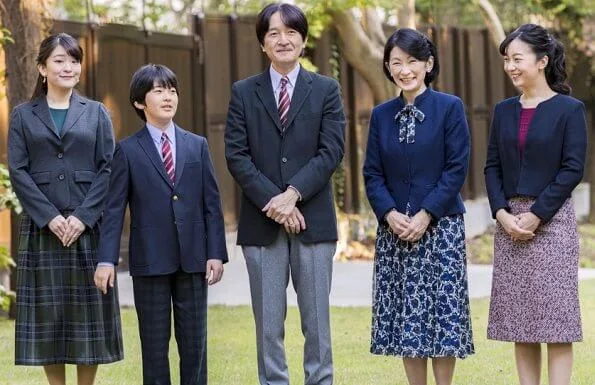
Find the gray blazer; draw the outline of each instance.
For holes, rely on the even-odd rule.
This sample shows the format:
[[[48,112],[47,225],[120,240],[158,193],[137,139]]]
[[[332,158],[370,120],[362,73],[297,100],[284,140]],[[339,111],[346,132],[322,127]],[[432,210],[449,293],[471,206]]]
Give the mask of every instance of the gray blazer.
[[[45,95],[15,107],[11,115],[8,138],[8,161],[10,176],[13,188],[25,211],[40,228],[44,227],[55,217],[67,210],[89,227],[93,227],[100,217],[108,187],[111,170],[110,166],[114,149],[114,139],[111,121],[105,108],[101,103],[87,99],[73,91],[70,102],[70,106],[60,136],[56,132]]]

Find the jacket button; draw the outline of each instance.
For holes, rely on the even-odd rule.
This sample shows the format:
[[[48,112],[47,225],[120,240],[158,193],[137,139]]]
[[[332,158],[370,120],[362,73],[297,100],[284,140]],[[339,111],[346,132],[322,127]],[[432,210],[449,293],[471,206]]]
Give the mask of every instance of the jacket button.
[[[60,174],[58,178],[60,179],[58,180],[64,180],[65,177],[64,174]]]
[[[173,195],[172,199],[175,201],[177,201],[179,199],[177,195]]]
[[[61,159],[63,158],[63,153],[58,153],[57,156],[60,160]]]
[[[284,163],[287,163],[287,159],[288,158],[284,157],[280,160]]]
[[[407,179],[405,179],[404,182],[405,184],[409,184],[409,180]]]

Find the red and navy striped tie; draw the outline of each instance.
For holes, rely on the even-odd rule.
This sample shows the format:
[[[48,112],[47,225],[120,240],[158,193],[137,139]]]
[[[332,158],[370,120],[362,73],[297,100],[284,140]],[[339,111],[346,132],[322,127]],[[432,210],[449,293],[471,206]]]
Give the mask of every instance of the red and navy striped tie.
[[[162,133],[162,155],[165,168],[166,172],[173,184],[175,181],[175,172],[172,153],[168,137],[166,133]]]
[[[283,76],[281,80],[281,87],[279,97],[278,109],[282,130],[285,130],[287,123],[287,117],[289,109],[290,104],[290,100],[289,95],[287,91],[287,86],[288,80],[287,76]]]

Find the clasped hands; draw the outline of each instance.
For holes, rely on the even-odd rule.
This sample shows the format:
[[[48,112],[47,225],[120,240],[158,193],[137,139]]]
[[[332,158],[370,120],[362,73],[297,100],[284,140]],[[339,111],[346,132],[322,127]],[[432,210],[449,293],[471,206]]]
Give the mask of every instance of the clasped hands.
[[[288,188],[286,191],[271,198],[262,210],[267,216],[283,226],[288,234],[297,234],[306,229],[305,219],[299,209],[295,206],[299,198],[297,191],[292,188]]]
[[[510,235],[513,241],[524,241],[531,240],[535,235],[535,231],[541,223],[541,219],[531,212],[525,212],[520,214],[514,215],[503,209],[499,209],[496,215],[496,218],[506,232],[506,233]]]
[[[49,229],[55,234],[62,243],[64,247],[68,247],[73,244],[84,231],[85,229],[85,224],[76,217],[71,215],[66,218],[62,215],[58,215],[51,220],[48,225]]]
[[[422,209],[412,217],[403,214],[394,209],[392,209],[386,216],[385,218],[393,233],[399,237],[399,239],[410,242],[417,242],[424,234],[431,221],[431,215]]]

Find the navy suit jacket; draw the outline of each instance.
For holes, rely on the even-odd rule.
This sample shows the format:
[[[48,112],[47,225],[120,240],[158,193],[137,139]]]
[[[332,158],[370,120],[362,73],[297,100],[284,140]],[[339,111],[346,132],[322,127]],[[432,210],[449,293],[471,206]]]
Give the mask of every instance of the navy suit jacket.
[[[228,259],[226,248],[224,223],[219,194],[206,140],[202,137],[186,131],[176,126],[176,156],[175,185],[170,180],[147,127],[118,143],[114,154],[108,199],[101,227],[98,262],[118,263],[120,240],[126,206],[130,207],[130,223],[129,260],[131,276],[145,276],[169,274],[180,269],[188,273],[205,272],[207,259],[219,259],[226,263]]]
[[[289,185],[294,186],[301,194],[302,200],[296,204],[305,219],[307,229],[297,236],[305,243],[337,241],[337,228],[331,180],[332,175],[342,159],[344,152],[344,135],[345,121],[338,82],[332,79],[300,68],[288,113],[287,128],[282,131],[268,67],[263,73],[237,82],[233,86],[229,107],[225,137],[226,158],[229,171],[242,189],[241,209],[238,227],[237,244],[264,246],[271,244],[278,234],[280,225],[268,217],[261,211],[270,199],[286,190]]]
[[[467,173],[469,153],[469,132],[462,101],[455,96],[438,92],[428,88],[414,100],[414,104],[425,116],[423,122],[416,121],[415,143],[399,142],[398,135],[399,129],[395,121],[395,115],[406,105],[402,97],[391,100],[375,107],[371,115],[366,155],[363,171],[367,196],[379,222],[383,221],[384,215],[393,208],[402,213],[406,213],[407,204],[411,205],[409,215],[413,215],[423,208],[436,219],[446,216],[465,212],[460,192]]]
[[[538,105],[528,130],[523,158],[520,158],[518,143],[519,124],[521,108],[518,96],[502,101],[495,106],[492,120],[486,165],[484,170],[488,197],[494,218],[498,210],[503,208],[509,210],[508,199],[517,196],[524,196],[536,198],[530,210],[544,221],[551,219],[568,198],[583,176],[587,143],[587,135],[584,103],[567,95],[558,94]]]

